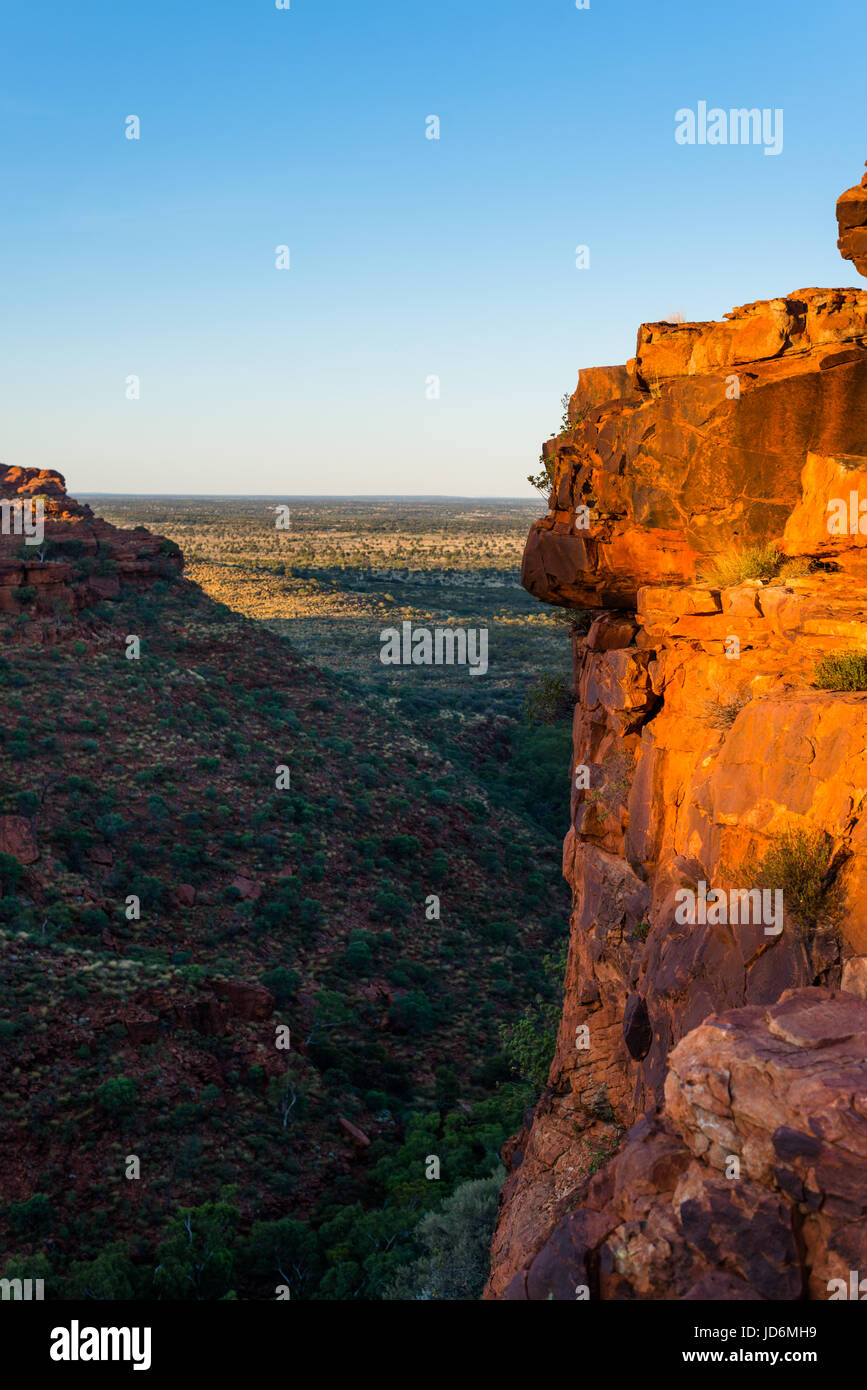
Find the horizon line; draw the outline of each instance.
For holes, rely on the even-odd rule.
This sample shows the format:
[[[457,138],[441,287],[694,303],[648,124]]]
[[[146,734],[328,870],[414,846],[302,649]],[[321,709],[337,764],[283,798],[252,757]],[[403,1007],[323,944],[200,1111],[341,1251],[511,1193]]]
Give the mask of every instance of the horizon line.
[[[78,497],[129,499],[167,499],[270,500],[277,496],[293,499],[391,500],[464,501],[503,501],[507,502],[536,501],[532,496],[442,494],[339,494],[325,493],[303,494],[279,494],[273,493],[253,494],[171,493],[116,493],[77,489]]]

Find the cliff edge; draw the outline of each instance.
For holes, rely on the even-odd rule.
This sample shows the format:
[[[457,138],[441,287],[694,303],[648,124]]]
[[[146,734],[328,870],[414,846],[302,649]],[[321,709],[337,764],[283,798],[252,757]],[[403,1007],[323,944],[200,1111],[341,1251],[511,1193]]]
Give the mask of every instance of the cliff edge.
[[[863,600],[867,537],[867,291],[814,288],[736,309],[721,323],[645,323],[629,364],[581,372],[564,431],[543,450],[551,482],[549,513],[531,528],[523,564],[523,585],[544,602],[593,611],[588,633],[573,628],[574,691],[572,822],[564,843],[564,873],[574,895],[563,1014],[546,1090],[532,1119],[503,1152],[509,1168],[493,1245],[488,1298],[796,1299],[829,1297],[831,1281],[867,1264],[867,1183],[863,1182],[867,1096],[867,614]],[[864,274],[865,181],[839,200],[840,250]]]

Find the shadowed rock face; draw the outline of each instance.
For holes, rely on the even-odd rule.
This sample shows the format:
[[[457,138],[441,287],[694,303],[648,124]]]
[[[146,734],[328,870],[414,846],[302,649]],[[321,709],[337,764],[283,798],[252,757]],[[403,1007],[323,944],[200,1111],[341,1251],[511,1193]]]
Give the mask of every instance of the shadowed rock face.
[[[543,447],[553,475],[549,515],[531,528],[522,569],[522,584],[539,599],[566,606],[634,608],[640,586],[692,581],[708,556],[727,547],[781,536],[802,495],[802,472],[809,456],[867,456],[867,291],[806,289],[781,299],[743,305],[719,323],[641,325],[635,358],[625,367],[583,370],[570,405],[570,428]]]
[[[672,1051],[662,1114],[642,1118],[628,1134],[618,1156],[584,1186],[500,1294],[508,1300],[573,1300],[580,1284],[592,1299],[791,1300],[829,1297],[831,1280],[842,1279],[848,1288],[850,1269],[863,1270],[867,1259],[866,1117],[863,1102],[867,1089],[867,1002],[824,989],[807,988],[785,993],[776,1005],[748,1007],[710,1017]]]
[[[843,193],[837,202],[837,218],[840,236],[837,244],[841,254],[846,259],[852,261],[859,274],[867,277],[867,173],[862,178],[860,184]]]

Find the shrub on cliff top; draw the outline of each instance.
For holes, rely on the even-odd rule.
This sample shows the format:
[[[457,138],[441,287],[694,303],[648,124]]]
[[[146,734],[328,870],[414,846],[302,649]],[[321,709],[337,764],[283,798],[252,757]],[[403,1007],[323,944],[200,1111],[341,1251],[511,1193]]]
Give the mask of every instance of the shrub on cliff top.
[[[714,588],[722,589],[736,585],[750,579],[769,579],[778,574],[784,558],[773,542],[762,542],[739,549],[729,549],[714,557],[700,573],[700,582]]]
[[[867,654],[860,652],[844,652],[830,655],[817,664],[814,679],[815,685],[820,689],[838,691],[860,691],[867,690]]]

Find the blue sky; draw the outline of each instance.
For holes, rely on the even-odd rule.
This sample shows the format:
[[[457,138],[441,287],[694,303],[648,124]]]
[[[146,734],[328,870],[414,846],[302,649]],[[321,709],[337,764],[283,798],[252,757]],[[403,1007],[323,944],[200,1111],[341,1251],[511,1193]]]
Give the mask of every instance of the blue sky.
[[[531,494],[525,481],[581,367],[627,360],[640,322],[680,312],[688,319],[717,318],[735,305],[813,285],[852,285],[859,276],[836,252],[835,197],[859,179],[867,156],[867,86],[863,79],[863,0],[732,0],[726,6],[599,0],[579,12],[572,0],[292,0],[288,12],[265,0],[161,0],[0,5],[0,317],[0,457],[7,463],[60,469],[74,492]],[[755,147],[678,146],[674,112],[698,104],[784,109],[784,148],[776,158]],[[140,116],[141,140],[124,138],[126,116]],[[291,269],[275,269],[275,247],[289,245]],[[590,269],[575,269],[576,245],[590,247]],[[127,376],[141,378],[141,400],[126,400]],[[440,117],[440,140],[425,139],[427,116]],[[426,379],[440,376],[440,400],[426,400]]]

